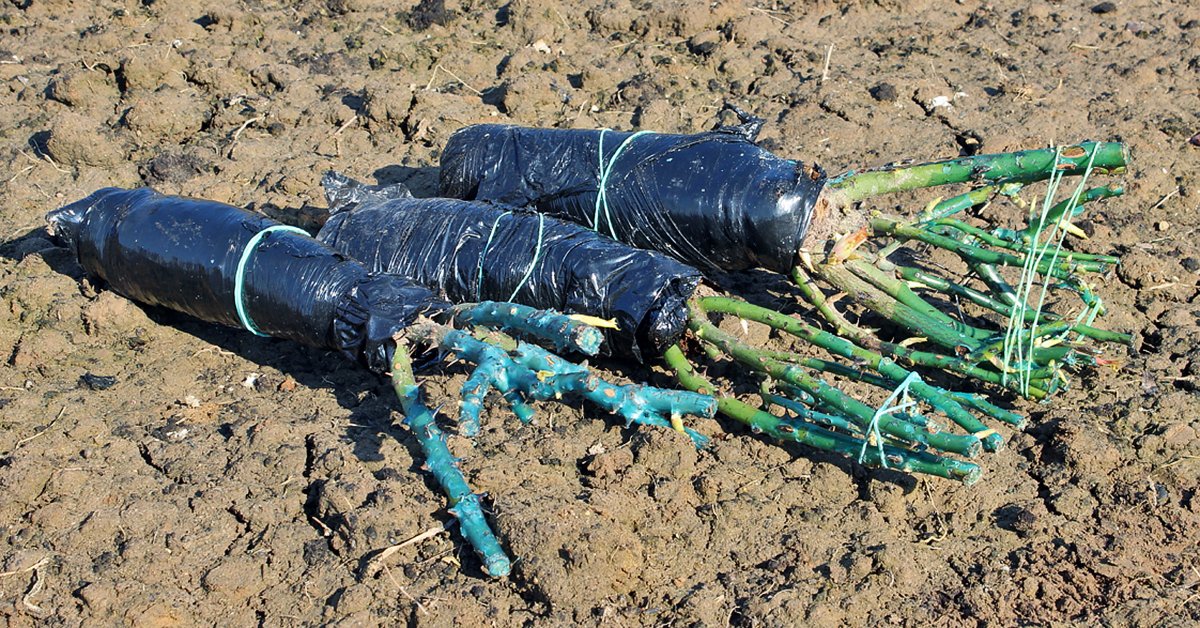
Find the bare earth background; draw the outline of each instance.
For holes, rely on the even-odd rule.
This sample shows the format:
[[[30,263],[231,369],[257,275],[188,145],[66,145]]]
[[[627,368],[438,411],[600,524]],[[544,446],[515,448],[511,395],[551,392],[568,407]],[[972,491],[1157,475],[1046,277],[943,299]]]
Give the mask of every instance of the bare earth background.
[[[1200,149],[1187,142],[1200,128],[1200,9],[1187,1],[875,3],[626,0],[449,2],[444,9],[378,0],[272,2],[2,0],[0,8],[0,617],[9,625],[135,622],[140,625],[341,623],[698,625],[1051,623],[1188,624],[1200,618],[1198,324]],[[365,558],[448,519],[442,499],[413,463],[415,443],[398,427],[387,386],[334,356],[140,307],[82,280],[79,269],[42,235],[42,214],[103,186],[145,186],[242,205],[312,226],[320,215],[319,176],[331,166],[366,180],[403,181],[430,195],[439,148],[454,129],[475,121],[687,131],[711,128],[725,99],[763,116],[768,148],[838,170],[899,159],[949,157],[977,142],[989,153],[1092,138],[1127,141],[1133,156],[1126,197],[1101,204],[1091,217],[1092,249],[1121,252],[1126,263],[1100,283],[1112,310],[1106,324],[1138,336],[1122,367],[1085,374],[1049,405],[1016,404],[1035,420],[1003,453],[984,457],[985,479],[975,487],[864,469],[799,448],[775,446],[724,420],[699,422],[703,432],[730,435],[702,454],[673,432],[631,432],[579,408],[549,405],[531,427],[496,407],[478,444],[452,439],[473,484],[491,495],[498,533],[520,562],[508,580],[489,580],[454,532],[403,549],[376,566]],[[462,382],[457,372],[427,379],[435,403]],[[624,368],[622,375],[667,383],[661,373]],[[884,210],[915,212],[929,196]]]

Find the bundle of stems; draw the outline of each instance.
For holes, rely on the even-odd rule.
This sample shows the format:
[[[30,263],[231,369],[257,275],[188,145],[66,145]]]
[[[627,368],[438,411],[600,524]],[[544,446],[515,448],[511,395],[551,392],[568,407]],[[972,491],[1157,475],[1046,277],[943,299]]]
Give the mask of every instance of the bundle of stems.
[[[918,366],[947,370],[1041,400],[1069,381],[1066,368],[1097,364],[1095,342],[1128,343],[1131,336],[1094,327],[1095,319],[1104,312],[1103,302],[1085,276],[1107,272],[1119,262],[1118,257],[1073,251],[1066,246],[1066,236],[1087,237],[1074,223],[1090,203],[1124,193],[1117,183],[1087,188],[1092,175],[1124,172],[1126,160],[1123,144],[1087,142],[1077,145],[1013,153],[974,156],[913,166],[901,166],[843,175],[827,185],[824,202],[843,206],[900,191],[959,183],[974,183],[978,186],[951,198],[935,200],[918,216],[904,220],[873,214],[862,229],[834,240],[818,255],[804,255],[792,274],[801,294],[840,335]],[[1027,218],[1021,228],[979,227],[958,215],[994,202],[1014,204]],[[888,322],[908,337],[897,343],[883,342],[834,305],[844,295],[869,313]],[[932,261],[918,266],[908,244],[949,254],[965,272],[956,273]],[[1026,202],[1021,195],[1025,187],[1036,181],[1048,181],[1042,202]],[[1077,186],[1061,199],[1058,193],[1064,178],[1078,176]],[[1058,301],[1058,294],[1072,295],[1079,300],[1074,312],[1067,310],[1074,299]],[[934,303],[951,299],[957,307],[940,309]],[[1063,307],[1062,312],[1049,309],[1050,300]]]
[[[1087,187],[1092,176],[1124,172],[1127,154],[1120,143],[1097,142],[849,172],[828,180],[817,166],[776,156],[754,143],[764,122],[729,104],[741,123],[694,135],[477,125],[456,132],[442,153],[441,190],[461,198],[521,203],[531,210],[571,220],[622,242],[659,251],[710,271],[739,271],[760,267],[785,276],[795,285],[799,304],[810,307],[824,324],[820,330],[796,317],[727,300],[699,299],[689,306],[690,335],[709,358],[731,359],[764,377],[763,409],[784,408],[789,428],[801,424],[814,446],[841,451],[859,447],[858,460],[889,465],[885,445],[929,455],[971,455],[979,449],[999,450],[1004,438],[973,415],[1019,426],[1024,420],[979,396],[934,388],[920,376],[955,381],[946,387],[1044,399],[1068,383],[1073,369],[1102,363],[1099,346],[1131,339],[1096,324],[1105,307],[1087,277],[1114,267],[1117,257],[1071,250],[1066,239],[1086,234],[1075,222],[1090,204],[1123,193],[1119,184]],[[729,316],[760,322],[822,348],[833,360],[750,347],[714,323]],[[962,186],[919,211],[890,217],[875,204],[885,195],[939,186]],[[848,379],[891,390],[882,405],[866,405],[844,395],[828,377]],[[666,354],[681,382],[692,388],[712,389],[685,360],[686,343]],[[993,203],[1015,206],[1024,224],[988,224],[984,208]],[[939,421],[911,411],[913,398],[948,417],[966,433],[946,434]],[[757,429],[769,419],[727,399],[724,413]],[[940,463],[917,468],[970,481],[977,470]],[[1045,195],[1041,203],[1023,199],[1031,185],[1045,181]],[[1059,195],[1062,182],[1077,181],[1067,194]],[[856,441],[830,440],[829,433]]]
[[[722,296],[694,299],[689,319],[692,336],[710,357],[726,357],[763,377],[758,408],[727,394],[718,397],[721,413],[774,437],[856,457],[859,462],[973,482],[981,476],[977,465],[946,456],[950,453],[972,458],[981,448],[995,452],[1003,445],[1003,437],[974,414],[1022,429],[1026,419],[974,393],[954,392],[926,383],[919,373],[949,372],[970,388],[980,383],[1039,401],[1069,382],[1068,369],[1101,363],[1095,342],[1128,343],[1130,336],[1094,326],[1104,307],[1085,274],[1106,272],[1120,261],[1116,257],[1068,250],[1066,237],[1087,238],[1074,223],[1089,203],[1122,194],[1119,184],[1087,188],[1091,175],[1123,172],[1126,152],[1121,144],[1088,142],[1078,145],[847,173],[829,182],[817,211],[867,216],[866,224],[802,251],[790,276],[800,297],[832,331],[823,330],[797,317]],[[721,315],[759,323],[823,349],[833,360],[753,347],[713,323]],[[933,200],[918,216],[899,220],[856,205],[890,193],[949,184],[975,184],[971,189],[950,198]],[[998,201],[1016,204],[1027,218],[1019,228],[977,226],[960,215]],[[664,356],[681,384],[693,390],[718,393],[677,345]],[[831,375],[894,392],[883,406],[874,407],[853,399],[820,377]],[[934,418],[912,410],[913,404],[888,407],[899,392],[948,417],[966,433],[947,433]],[[912,261],[933,256],[939,250],[957,259],[962,272],[955,274],[945,265]],[[1038,180],[1049,182],[1041,202],[1024,202],[1021,192]],[[1061,182],[1070,175],[1079,181],[1064,198],[1057,198]],[[1074,312],[1053,297],[1065,293],[1078,298]],[[867,321],[883,322],[888,330],[865,328]],[[838,304],[843,299],[857,305],[851,309]],[[913,245],[930,250],[923,256]],[[1049,308],[1052,299],[1063,311]],[[782,417],[768,411],[782,408]]]

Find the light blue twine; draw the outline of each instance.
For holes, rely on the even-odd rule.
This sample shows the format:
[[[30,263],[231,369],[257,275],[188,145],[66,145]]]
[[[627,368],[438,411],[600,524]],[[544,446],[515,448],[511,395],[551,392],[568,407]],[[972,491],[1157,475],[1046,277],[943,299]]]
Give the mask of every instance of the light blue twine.
[[[862,465],[869,445],[874,441],[883,468],[889,468],[884,452],[883,438],[878,425],[882,417],[891,415],[917,405],[909,396],[909,388],[911,383],[919,379],[916,372],[910,372],[875,412],[867,428],[867,437],[864,441],[857,461]],[[903,399],[900,403],[893,405],[897,398]]]
[[[492,226],[489,235],[481,252],[478,260],[476,290],[476,301],[482,301],[482,291],[484,276],[484,262],[488,251],[490,247],[499,224],[504,217],[511,214],[509,210],[497,217]]]
[[[515,302],[517,294],[530,278],[539,260],[542,251],[545,219],[545,215],[539,213],[538,235],[532,260],[524,275],[507,300],[511,302]],[[511,215],[512,211],[506,211],[496,218],[492,226],[487,240],[480,254],[477,268],[476,301],[481,301],[484,276],[484,261],[492,243],[500,221],[506,216]]]
[[[602,210],[609,227],[610,237],[617,239],[607,200],[607,186],[613,167],[621,153],[638,137],[653,133],[646,130],[637,131],[626,138],[617,148],[606,163],[604,155],[604,136],[610,129],[603,129],[600,133],[598,148],[599,180],[592,226],[593,231],[598,231],[600,215]]]
[[[249,260],[265,236],[273,232],[293,232],[309,237],[309,233],[302,229],[288,225],[273,225],[258,232],[248,241],[243,250],[236,268],[234,291],[235,310],[241,323],[245,329],[258,336],[268,336],[268,334],[259,331],[247,313],[244,291],[245,285],[245,273]]]

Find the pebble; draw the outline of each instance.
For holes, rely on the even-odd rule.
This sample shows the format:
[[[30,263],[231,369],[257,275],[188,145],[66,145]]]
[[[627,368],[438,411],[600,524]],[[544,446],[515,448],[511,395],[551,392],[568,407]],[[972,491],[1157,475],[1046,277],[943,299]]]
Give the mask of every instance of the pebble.
[[[89,372],[80,377],[80,385],[94,391],[99,391],[106,390],[114,386],[117,382],[117,378],[113,376],[108,376],[96,375]]]
[[[869,90],[870,94],[876,101],[885,102],[895,102],[898,97],[898,93],[894,85],[890,83],[884,82],[876,85]]]

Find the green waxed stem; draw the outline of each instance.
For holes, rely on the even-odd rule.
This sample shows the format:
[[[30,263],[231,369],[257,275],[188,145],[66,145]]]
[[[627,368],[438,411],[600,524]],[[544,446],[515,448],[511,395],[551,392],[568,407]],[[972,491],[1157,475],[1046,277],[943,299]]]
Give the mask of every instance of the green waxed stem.
[[[1034,348],[1032,359],[1033,363],[1040,365],[1044,365],[1054,362],[1075,361],[1089,358],[1086,354],[1076,352],[1072,347],[1065,345]],[[1070,331],[1074,325],[1071,321],[1060,320],[1039,325],[1032,333],[1028,331],[1022,331],[1021,339],[1027,343],[1031,337],[1036,339],[1063,334]],[[1005,339],[1001,338],[987,346],[980,348],[974,358],[981,360],[1002,354],[1004,350]]]
[[[1000,236],[954,219],[943,219],[933,222],[932,226],[937,227],[932,232],[941,235],[948,235],[951,229],[970,236],[988,245],[1009,250],[1024,255],[1028,253],[1030,248],[1028,244],[1023,245],[1015,241],[1019,236],[1003,234],[1010,233],[1003,230],[995,230]],[[1111,256],[1081,253],[1064,249],[1058,253],[1071,268],[1091,272],[1102,272],[1119,262],[1119,258]],[[1044,246],[1034,250],[1035,255],[1052,255],[1056,247]]]
[[[960,481],[967,485],[975,483],[981,476],[981,469],[975,464],[920,452],[884,445],[882,459],[875,447],[862,448],[865,441],[815,426],[787,421],[731,397],[719,396],[717,400],[719,410],[723,415],[746,425],[755,433],[764,433],[779,441],[796,442],[818,449],[838,453],[857,460],[861,454],[863,463],[875,466],[882,466],[908,472],[928,474]],[[671,346],[663,356],[684,388],[707,394],[715,393],[713,385],[696,371],[678,346]]]
[[[1013,426],[1017,429],[1022,430],[1027,426],[1027,420],[1024,416],[997,406],[979,395],[973,393],[951,392],[950,395],[961,402]]]
[[[1059,221],[1069,209],[1072,213],[1072,217],[1079,215],[1085,211],[1085,204],[1101,199],[1119,196],[1124,193],[1124,188],[1116,183],[1105,186],[1092,188],[1084,192],[1075,204],[1075,199],[1069,197],[1055,204],[1047,213],[1043,224],[1052,225]],[[1021,243],[1028,244],[1039,230],[1033,224],[1015,234],[1020,238]]]
[[[802,297],[815,307],[819,313],[829,324],[833,325],[838,334],[859,340],[870,336],[858,326],[852,324],[832,306],[810,276],[799,266],[794,266],[792,270],[792,278]]]
[[[851,433],[857,438],[862,438],[862,431],[859,426],[839,416],[813,410],[792,399],[766,392],[759,392],[765,402],[779,406],[791,413],[797,418],[806,421],[812,422]]]
[[[949,184],[973,182],[1030,182],[1048,179],[1056,167],[1067,175],[1082,175],[1091,163],[1093,172],[1120,172],[1126,166],[1126,152],[1124,144],[1109,142],[1085,142],[1078,145],[998,154],[979,155],[910,166],[903,166],[843,175],[830,182],[827,187],[837,199],[851,202],[894,192]]]
[[[984,382],[1004,387],[1034,399],[1043,399],[1053,391],[1043,386],[1047,383],[1035,381],[1035,384],[1023,389],[1014,382],[1008,381],[998,372],[980,367],[958,358],[929,352],[915,350],[892,343],[880,343],[879,347],[881,352],[910,362],[917,365],[935,368],[961,374]]]
[[[858,346],[853,343],[807,324],[793,317],[748,303],[725,297],[706,297],[699,300],[697,305],[700,310],[732,315],[758,322],[808,341],[838,356],[853,360],[873,369],[891,381],[893,386],[905,380],[910,372],[881,354]],[[988,432],[988,428],[943,391],[917,378],[910,386],[910,393],[946,415],[962,428],[974,434]],[[1003,439],[999,434],[991,433],[982,438],[984,448],[991,452],[1002,448]],[[1000,375],[995,373],[996,381],[1000,381]]]
[[[966,336],[943,322],[904,304],[859,277],[843,264],[823,264],[818,267],[819,275],[863,305],[898,325],[919,336],[924,337],[938,345],[956,352],[973,352],[980,347],[979,341]]]
[[[480,326],[499,329],[548,342],[559,351],[575,351],[588,355],[596,355],[603,341],[603,334],[596,328],[576,320],[567,315],[549,310],[542,310],[519,304],[499,302],[480,302],[482,303],[456,306],[453,310],[453,320],[461,325]]]
[[[994,336],[996,332],[991,332],[971,326],[948,315],[934,307],[917,294],[904,282],[864,260],[853,260],[846,262],[847,267],[858,276],[903,304],[929,317],[935,321],[949,326],[964,336],[977,340],[983,340]]]
[[[514,359],[532,370],[553,374],[547,380],[556,395],[578,395],[602,409],[625,419],[626,425],[637,424],[671,428],[673,420],[685,415],[711,417],[717,412],[717,404],[713,397],[693,392],[671,390],[639,385],[615,385],[601,379],[587,368],[564,360],[539,347],[520,342],[513,351]],[[698,449],[707,446],[708,438],[686,427],[681,430],[690,437]]]
[[[984,186],[951,198],[940,201],[927,211],[922,213],[919,219],[920,223],[943,220],[950,216],[961,212],[972,207],[986,203],[997,190],[997,186]]]
[[[875,218],[870,220],[870,225],[873,230],[904,239],[916,240],[945,249],[957,254],[965,260],[997,265],[1021,268],[1024,263],[1024,256],[1005,252],[990,250],[964,243],[951,237],[934,233],[923,228],[905,224],[887,218]],[[1036,271],[1042,274],[1065,280],[1072,279],[1073,270],[1072,264],[1066,261],[1051,263],[1043,260],[1037,264]]]
[[[822,359],[808,357],[782,351],[759,350],[763,356],[776,360],[798,364],[804,367],[866,383],[889,390],[893,389],[898,383],[873,372],[867,372],[860,368]]]
[[[451,505],[450,513],[458,519],[461,533],[482,561],[485,572],[494,577],[504,577],[510,573],[512,561],[503,550],[483,515],[479,496],[473,493],[457,466],[456,460],[448,449],[443,435],[437,426],[433,412],[421,401],[419,388],[415,381],[410,360],[405,347],[396,347],[393,359],[391,377],[393,387],[405,414],[405,423],[416,437],[426,459],[425,466],[434,477],[449,499]]]
[[[934,290],[966,299],[972,303],[1006,316],[1011,316],[1013,308],[987,294],[915,268],[898,266],[897,270],[905,280],[917,282]],[[1071,326],[1071,331],[1095,340],[1125,344],[1132,343],[1132,335],[1096,328],[1082,323]],[[1023,318],[1026,323],[1031,323],[1038,317],[1037,313],[1027,308],[1023,310]],[[1042,312],[1041,319],[1048,321],[1054,321],[1062,318],[1050,312]]]
[[[918,283],[928,288],[950,295],[964,298],[977,305],[1007,316],[1011,315],[1012,308],[989,295],[973,288],[952,282],[939,276],[909,266],[897,266],[897,271],[904,280]],[[1034,315],[1031,311],[1027,318],[1027,322],[1032,320]]]
[[[997,296],[1003,302],[1012,307],[1023,303],[1022,299],[1018,296],[1016,291],[1003,277],[994,265],[973,261],[967,261],[968,267],[976,273],[979,277]]]
[[[743,344],[705,320],[702,311],[697,311],[689,318],[689,326],[696,335],[703,340],[715,344],[736,360],[749,367],[803,389],[821,402],[859,423],[864,430],[872,423],[875,413],[875,409],[845,394],[823,381],[809,376],[798,366],[764,357],[753,348]],[[877,422],[880,431],[903,440],[967,456],[976,456],[981,448],[981,439],[973,435],[962,435],[925,431],[910,423],[885,413]],[[972,420],[982,428],[987,429],[972,416]]]

